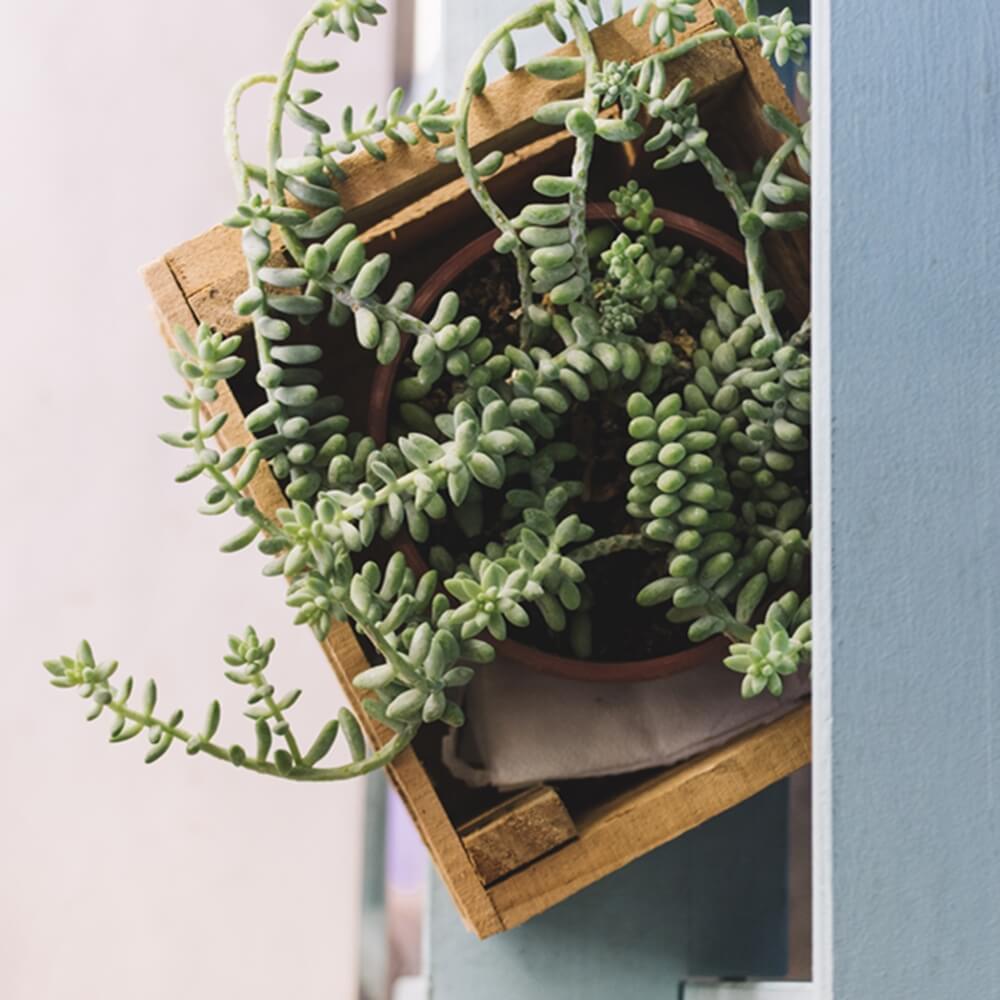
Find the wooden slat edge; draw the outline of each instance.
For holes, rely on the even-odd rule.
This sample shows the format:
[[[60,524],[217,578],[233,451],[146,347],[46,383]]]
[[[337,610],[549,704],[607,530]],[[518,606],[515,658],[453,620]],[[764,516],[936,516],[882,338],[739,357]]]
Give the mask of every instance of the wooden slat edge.
[[[344,206],[363,229],[457,175],[457,168],[438,163],[433,145],[400,146],[386,140],[381,144],[388,160],[380,163],[360,152],[345,162],[348,178],[341,188]],[[557,81],[543,80],[520,68],[499,77],[487,87],[470,109],[469,128],[470,146],[477,155],[495,149],[510,151],[546,133],[546,127],[534,121],[533,116],[538,107],[553,101],[574,98],[582,92],[582,81],[579,76]],[[636,60],[649,51],[648,29],[634,25],[632,15],[628,13],[595,29],[590,33],[598,56],[603,61]],[[699,7],[695,20],[679,38],[710,30],[716,24],[709,9]],[[698,87],[702,70],[697,61],[681,59],[677,64],[686,63]],[[557,56],[577,55],[576,43],[571,41],[550,53]]]
[[[189,334],[193,333],[199,321],[166,260],[162,259],[143,268],[142,276],[153,298],[161,334],[169,348],[177,348],[173,330],[177,326],[183,327]],[[252,436],[246,429],[243,415],[227,383],[220,383],[218,401],[203,408],[212,416],[224,411],[229,417],[217,436],[219,443],[226,449],[240,446],[247,447],[252,441]],[[259,508],[269,516],[273,516],[277,509],[287,505],[282,492],[266,463],[262,463],[247,490]]]
[[[160,333],[168,346],[173,346],[173,340],[170,332],[173,326],[179,325],[190,331],[198,324],[166,260],[161,258],[141,268],[140,275],[151,296]]]
[[[466,194],[467,188],[456,167],[437,163],[432,145],[425,143],[412,147],[388,143],[386,162],[377,162],[366,154],[356,154],[348,160],[349,179],[339,188],[350,219],[369,235],[380,235],[422,216],[438,205]],[[240,320],[232,315],[230,303],[245,288],[246,276],[239,232],[218,225],[167,252],[165,257],[187,299],[204,320],[225,331],[238,329]],[[476,105],[478,115],[472,136],[489,136],[487,126],[498,131],[487,145],[511,153],[539,140],[562,141],[566,135],[534,122],[531,116],[540,103],[573,95],[579,88],[579,81],[542,81],[519,69],[491,84]],[[667,80],[672,83],[690,75],[699,101],[729,87],[745,73],[744,66],[732,47],[722,44],[699,49],[670,64]],[[592,32],[601,59],[637,58],[649,50],[646,29],[634,27],[628,14]],[[715,23],[706,8],[689,30],[693,35],[710,29]],[[576,51],[571,44],[557,51]]]
[[[760,104],[772,104],[793,121],[799,121],[799,116],[790,99],[785,88],[770,62],[760,53],[760,42],[753,39],[732,39],[736,53],[746,69],[747,77]],[[710,6],[725,9],[739,25],[747,22],[739,0],[710,0]]]
[[[704,757],[668,771],[578,823],[578,839],[546,858],[545,862],[516,873],[487,890],[507,929],[513,928],[641,856],[705,822],[802,767],[810,762],[810,708],[807,704],[768,726],[746,735]]]
[[[417,201],[368,229],[363,235],[365,240],[375,240],[391,235],[402,238],[408,227],[425,219],[437,209],[465,198],[472,199],[472,195],[464,178],[458,177],[448,182]],[[488,187],[495,187],[513,173],[524,168],[533,158],[551,153],[571,138],[567,132],[554,132],[510,153],[500,169],[486,181]]]
[[[387,768],[387,772],[422,837],[427,848],[467,927],[481,938],[503,931],[503,925],[479,878],[477,873],[421,762],[413,750],[406,750]],[[321,645],[342,687],[373,745],[380,746],[392,735],[390,731],[374,722],[361,708],[359,695],[351,682],[354,676],[369,665],[351,627],[344,623],[334,627]]]
[[[483,884],[489,886],[568,842],[576,836],[575,824],[555,789],[547,785],[540,785],[504,802],[460,827],[458,833]]]
[[[373,240],[393,234],[402,239],[407,228],[432,214],[436,209],[464,198],[473,201],[465,178],[458,176],[387,218],[375,224],[363,234],[364,239]],[[500,187],[509,175],[523,169],[535,158],[552,154],[561,146],[568,146],[575,141],[567,130],[550,132],[509,152],[500,170],[486,181],[488,188]],[[728,90],[745,76],[745,68],[731,46],[720,45],[715,51],[715,70],[695,93],[699,100],[708,100],[718,93]],[[684,77],[685,58],[672,65],[668,75],[667,88]],[[611,116],[611,108],[601,113],[603,117]],[[693,59],[694,53],[686,59]]]

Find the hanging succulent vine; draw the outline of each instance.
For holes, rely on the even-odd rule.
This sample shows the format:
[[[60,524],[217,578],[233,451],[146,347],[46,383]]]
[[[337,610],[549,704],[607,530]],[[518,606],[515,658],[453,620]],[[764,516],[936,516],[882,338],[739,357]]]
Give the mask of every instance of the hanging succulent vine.
[[[380,750],[367,748],[356,716],[343,709],[304,750],[286,716],[299,693],[277,694],[265,675],[274,645],[251,630],[230,640],[227,678],[247,689],[254,750],[216,742],[222,710],[214,701],[200,730],[182,728],[182,712],[158,716],[153,682],[136,704],[131,679],[113,685],[115,663],[98,663],[85,642],[75,654],[45,663],[57,687],[76,687],[111,724],[115,743],[146,732],[156,761],[175,743],[257,773],[309,781],[350,777],[384,765],[407,746],[422,723],[462,724],[462,710],[452,696],[495,651],[486,638],[502,639],[537,613],[551,630],[570,629],[577,655],[586,656],[590,639],[585,566],[611,552],[642,548],[663,572],[636,596],[640,605],[670,604],[669,620],[687,623],[692,642],[722,633],[733,641],[727,666],[744,675],[742,695],[775,694],[808,656],[811,638],[806,569],[810,544],[808,495],[809,323],[783,331],[780,291],[768,287],[764,235],[804,226],[810,131],[769,106],[764,116],[785,139],[751,178],[739,177],[713,152],[686,79],[667,91],[667,64],[698,47],[731,38],[754,39],[780,64],[804,58],[808,26],[795,24],[789,11],[767,18],[748,0],[745,24],[716,7],[716,27],[690,34],[699,0],[643,0],[634,11],[635,24],[647,26],[654,51],[638,62],[600,62],[587,27],[623,12],[615,0],[546,0],[532,4],[489,34],[473,55],[454,107],[435,93],[406,107],[401,89],[363,114],[347,108],[337,128],[318,113],[318,82],[336,71],[337,61],[307,61],[300,52],[309,35],[341,34],[356,42],[386,11],[377,0],[319,0],[295,29],[278,72],[247,77],[233,89],[226,111],[227,146],[240,202],[227,224],[241,230],[248,285],[233,306],[252,328],[257,380],[266,400],[246,418],[253,444],[219,453],[211,444],[226,415],[205,420],[201,410],[242,367],[239,336],[178,331],[173,363],[190,388],[165,400],[188,417],[188,427],[162,440],[190,454],[178,481],[208,480],[203,514],[235,513],[242,527],[222,548],[229,553],[255,544],[268,559],[263,572],[288,580],[288,603],[322,640],[336,621],[351,621],[382,659],[355,679],[367,713],[396,734]],[[388,144],[434,143],[441,162],[457,164],[479,206],[497,229],[496,252],[514,257],[521,297],[519,344],[497,345],[451,291],[441,297],[429,320],[412,315],[413,285],[389,283],[390,256],[370,256],[338,194],[356,150],[383,161]],[[569,173],[534,178],[538,198],[510,218],[492,198],[486,181],[504,166],[503,151],[473,156],[469,116],[487,83],[487,62],[495,52],[505,70],[516,69],[518,33],[539,28],[576,44],[577,54],[531,60],[523,69],[546,80],[579,79],[580,96],[539,107],[538,121],[571,132],[575,146]],[[622,228],[616,236],[588,229],[589,174],[596,144],[644,138],[658,170],[699,163],[733,209],[746,245],[747,288],[729,282],[706,257],[664,243],[653,197],[633,182],[611,193]],[[598,394],[627,397],[631,482],[626,509],[641,530],[598,540],[571,507],[582,486],[558,472],[575,450],[561,435],[571,407]],[[333,330],[345,327],[384,365],[396,359],[405,333],[413,336],[413,372],[396,385],[401,413],[412,430],[381,446],[351,427],[338,398],[322,391],[323,345],[289,341],[295,324],[315,321]],[[435,546],[431,569],[418,577],[398,551],[384,562],[361,559],[377,536],[390,540],[404,528],[419,543],[450,508],[468,535],[477,535],[483,491],[502,489],[514,475],[529,481],[506,492],[504,536],[465,560]],[[698,298],[709,310],[683,387],[671,344],[641,334],[645,317],[687,307]],[[259,86],[273,89],[265,164],[248,163],[239,149],[238,114],[243,94]],[[269,518],[244,492],[263,461],[283,485],[290,505]],[[435,418],[419,405],[447,376],[462,387]],[[285,152],[288,123],[307,134],[301,153]],[[339,734],[351,761],[321,767]]]

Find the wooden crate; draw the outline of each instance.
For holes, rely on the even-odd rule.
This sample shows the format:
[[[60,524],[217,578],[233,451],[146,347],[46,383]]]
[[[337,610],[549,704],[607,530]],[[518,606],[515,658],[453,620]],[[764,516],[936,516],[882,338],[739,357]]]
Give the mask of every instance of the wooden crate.
[[[388,770],[465,922],[481,938],[512,928],[647,852],[723,812],[808,763],[810,756],[810,717],[808,705],[717,750],[677,766],[634,776],[544,785],[515,796],[463,789],[440,764],[440,733],[430,726]],[[342,189],[344,205],[370,244],[394,252],[394,277],[419,281],[459,245],[489,228],[453,167],[438,165],[431,148],[387,146],[388,162],[380,165],[363,155],[350,164],[350,179]],[[760,120],[760,105],[770,102],[793,114],[779,81],[751,43],[720,42],[695,51],[671,65],[672,82],[689,75],[714,143],[730,164],[745,167],[775,148],[780,138]],[[532,112],[541,103],[574,95],[575,81],[546,82],[519,70],[493,83],[475,107],[470,134],[478,150],[503,149],[508,155],[504,168],[489,182],[498,201],[524,202],[532,175],[556,169],[571,155],[571,138],[533,123]],[[246,285],[239,233],[218,226],[172,250],[144,270],[164,338],[171,343],[175,325],[191,329],[201,320],[224,331],[240,331],[246,323],[232,313],[231,303]],[[699,217],[732,232],[734,219],[696,165],[656,175],[640,148],[601,144],[594,176],[615,183],[634,175],[653,188],[661,205],[689,211],[697,203]],[[808,243],[804,235],[772,235],[769,251],[776,282],[786,288],[792,313],[804,314],[808,300]],[[345,397],[347,412],[363,424],[373,361],[346,333],[335,351],[332,388]],[[362,721],[366,719],[350,679],[370,665],[351,627],[337,624],[321,646]],[[242,415],[260,401],[251,378],[236,379],[211,409],[231,415],[220,437],[225,448],[249,442]],[[594,43],[602,59],[636,58],[648,49],[648,37],[625,16],[594,31]],[[276,480],[262,467],[248,490],[269,515],[286,502]],[[388,730],[367,720],[367,736],[377,746],[389,738]],[[707,31],[715,24],[705,6],[691,32]],[[736,0],[712,0],[740,18]]]

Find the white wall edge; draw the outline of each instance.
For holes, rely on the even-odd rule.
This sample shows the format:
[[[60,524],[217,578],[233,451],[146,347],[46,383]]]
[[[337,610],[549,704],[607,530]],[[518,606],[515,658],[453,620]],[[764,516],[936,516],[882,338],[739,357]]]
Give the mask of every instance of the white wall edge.
[[[685,983],[681,1000],[818,1000],[819,995],[813,983],[801,982],[764,982],[756,983]]]
[[[832,589],[832,427],[831,280],[832,167],[831,10],[829,0],[813,0],[811,15],[812,103],[812,260],[811,265],[813,330],[812,339],[813,405],[812,442],[813,560],[813,614],[814,632],[812,674],[813,696],[812,746],[813,756],[813,846],[813,994],[816,1000],[832,1000],[833,994],[832,713],[833,704]]]

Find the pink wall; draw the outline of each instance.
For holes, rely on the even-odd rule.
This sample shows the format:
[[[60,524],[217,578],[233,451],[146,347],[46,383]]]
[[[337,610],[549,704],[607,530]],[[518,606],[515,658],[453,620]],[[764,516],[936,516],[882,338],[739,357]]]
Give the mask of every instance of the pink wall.
[[[136,268],[229,212],[232,196],[221,141],[221,108],[228,86],[237,76],[274,67],[299,6],[237,0],[105,0],[99,3],[6,4],[0,29],[0,125],[6,238],[0,248],[3,331],[3,584],[4,686],[0,704],[0,942],[0,994],[7,1000],[228,1000],[349,998],[354,991],[361,787],[286,787],[178,753],[147,769],[140,745],[108,746],[104,720],[87,727],[81,700],[48,688],[39,661],[90,637],[99,656],[119,658],[127,672],[159,679],[163,704],[185,706],[198,717],[223,685],[220,660],[227,634],[251,622],[279,639],[275,675],[306,692],[299,718],[317,723],[334,712],[341,697],[312,637],[291,626],[278,583],[260,578],[254,553],[223,557],[215,549],[232,527],[196,515],[197,491],[172,484],[179,458],[154,437],[175,419],[158,398],[174,387]],[[363,104],[391,88],[389,33],[360,57],[343,39],[330,40],[344,54],[343,91]],[[226,693],[231,737],[243,736],[236,691]]]

